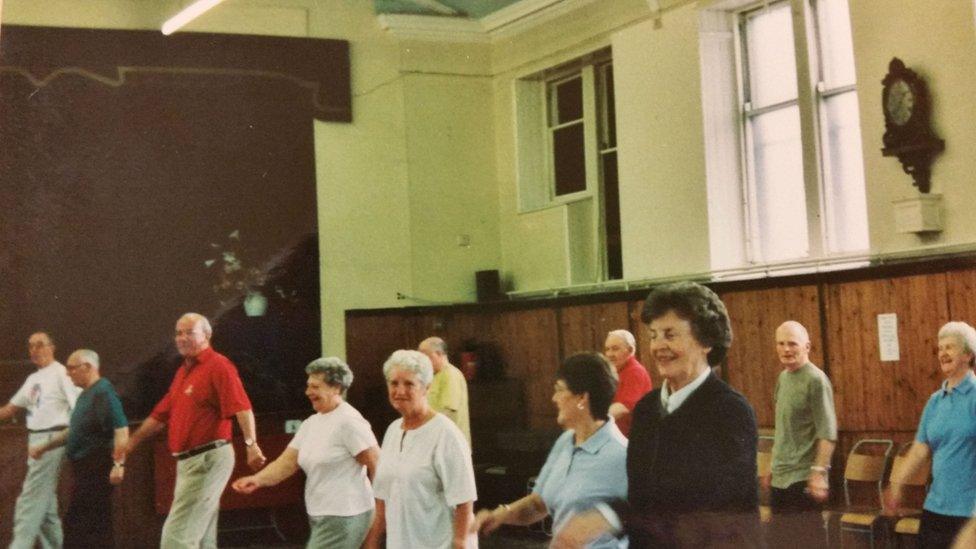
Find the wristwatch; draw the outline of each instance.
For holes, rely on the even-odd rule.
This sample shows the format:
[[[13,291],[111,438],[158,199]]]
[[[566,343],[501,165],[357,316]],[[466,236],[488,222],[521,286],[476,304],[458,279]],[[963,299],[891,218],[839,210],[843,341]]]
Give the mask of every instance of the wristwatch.
[[[118,461],[113,461],[113,466],[117,468],[124,468],[124,462]]]
[[[249,448],[255,446],[256,444],[256,440],[252,438],[245,438],[244,441],[245,446]]]

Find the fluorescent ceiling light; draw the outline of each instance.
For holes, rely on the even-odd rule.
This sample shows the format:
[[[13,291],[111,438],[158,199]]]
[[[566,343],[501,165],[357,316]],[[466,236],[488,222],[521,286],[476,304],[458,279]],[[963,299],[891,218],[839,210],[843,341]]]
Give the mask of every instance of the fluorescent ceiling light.
[[[198,0],[185,8],[176,15],[164,23],[161,30],[164,35],[170,35],[201,15],[225,0]]]

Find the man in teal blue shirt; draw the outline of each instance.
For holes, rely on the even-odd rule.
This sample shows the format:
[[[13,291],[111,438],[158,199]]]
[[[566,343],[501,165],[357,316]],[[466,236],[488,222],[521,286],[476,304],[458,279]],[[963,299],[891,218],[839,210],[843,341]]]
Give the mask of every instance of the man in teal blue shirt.
[[[66,367],[68,375],[74,384],[82,389],[70,418],[69,427],[41,445],[29,448],[30,455],[36,459],[52,448],[66,445],[66,454],[72,464],[75,481],[70,505],[64,520],[64,545],[65,549],[94,547],[109,548],[114,546],[112,534],[112,486],[121,482],[124,474],[125,447],[128,440],[128,423],[117,393],[111,383],[99,374],[99,357],[94,351],[83,349],[74,352],[69,358]]]

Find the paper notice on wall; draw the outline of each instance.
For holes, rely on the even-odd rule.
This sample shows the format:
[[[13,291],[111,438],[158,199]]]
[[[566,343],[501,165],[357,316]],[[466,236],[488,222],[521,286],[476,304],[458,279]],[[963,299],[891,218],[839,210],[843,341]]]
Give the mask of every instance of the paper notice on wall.
[[[897,315],[894,313],[884,313],[877,316],[879,343],[879,352],[880,360],[884,362],[889,361],[900,361],[900,355],[897,326]]]

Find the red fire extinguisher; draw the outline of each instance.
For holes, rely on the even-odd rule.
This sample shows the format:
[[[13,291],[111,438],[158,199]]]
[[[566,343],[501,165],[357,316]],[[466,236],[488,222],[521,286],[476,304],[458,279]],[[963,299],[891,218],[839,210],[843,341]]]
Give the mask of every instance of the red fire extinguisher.
[[[474,380],[477,374],[478,362],[478,354],[474,351],[465,351],[460,353],[461,360],[461,364],[460,368],[466,380],[470,382]]]

